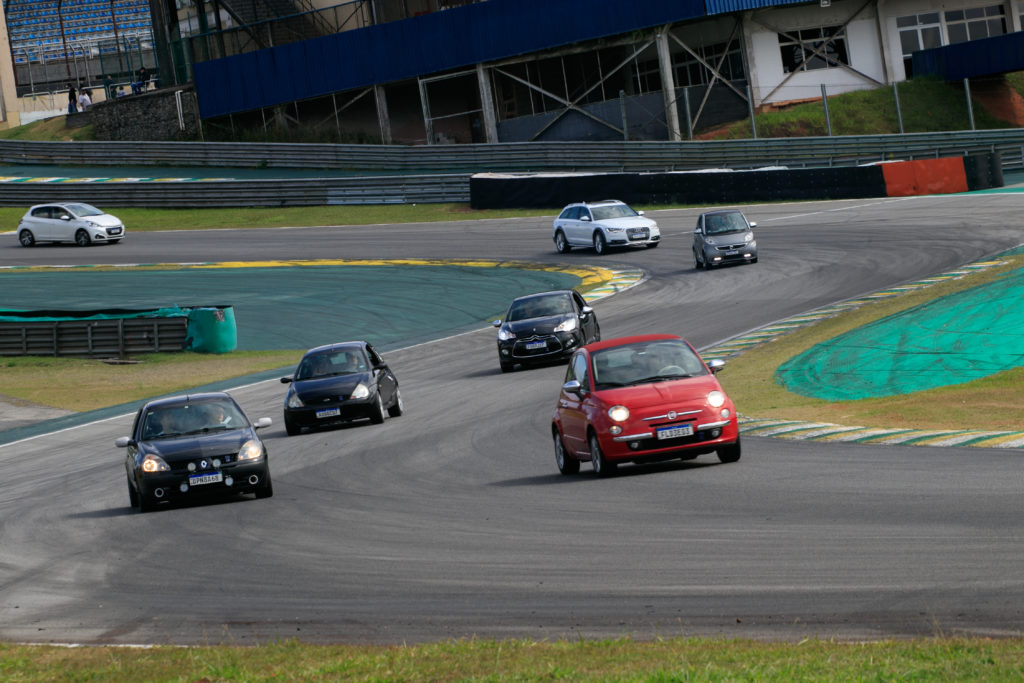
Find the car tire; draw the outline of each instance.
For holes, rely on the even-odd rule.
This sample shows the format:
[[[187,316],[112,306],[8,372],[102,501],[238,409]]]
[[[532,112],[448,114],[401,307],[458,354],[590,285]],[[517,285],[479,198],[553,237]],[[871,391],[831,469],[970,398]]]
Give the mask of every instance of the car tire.
[[[554,240],[557,252],[563,254],[567,253],[571,251],[571,247],[568,243],[563,231],[559,230],[555,235]]]
[[[121,240],[119,239],[115,240],[112,240],[108,241],[108,244],[112,245],[120,243]]]
[[[82,247],[86,247],[91,245],[91,240],[86,230],[80,228],[75,234],[75,242],[78,246]]]
[[[33,234],[30,230],[26,229],[20,232],[18,236],[19,241],[23,247],[31,247],[35,246],[36,242]]]
[[[758,258],[756,256],[748,261],[748,263],[753,264],[757,263],[758,262]]]
[[[133,509],[138,507],[138,494],[134,487],[128,479],[127,481],[127,485],[129,497],[130,505]]]
[[[603,233],[599,232],[594,232],[593,239],[594,251],[599,255],[605,254],[606,250],[606,241]]]
[[[399,390],[396,387],[395,396],[395,400],[392,406],[388,408],[388,415],[391,417],[400,417],[404,412],[404,404]]]
[[[711,262],[707,260],[706,255],[703,260],[703,266],[704,270],[709,271],[714,267]]]
[[[647,244],[647,248],[650,249],[654,249],[658,247],[660,243],[661,242],[653,242]]]
[[[140,491],[136,491],[136,510],[141,513],[151,512],[155,506],[155,502],[147,495]]]
[[[596,475],[600,477],[608,477],[614,475],[616,468],[616,463],[608,461],[600,447],[596,434],[590,433],[589,442],[592,466]]]
[[[508,373],[514,371],[514,363],[505,361],[503,360],[499,360],[500,368],[502,373]]]
[[[273,489],[272,480],[268,469],[266,476],[263,481],[258,487],[255,492],[256,499],[265,499],[273,496]]]
[[[286,416],[284,419],[285,429],[288,436],[293,436],[298,435],[301,431],[301,427],[295,424]]]
[[[695,265],[695,269],[699,270],[702,269],[702,264],[697,254],[697,250],[693,250],[693,256]]]
[[[580,461],[573,457],[569,456],[565,449],[562,439],[557,427],[554,427],[552,431],[554,445],[556,466],[561,474],[565,475],[569,475],[578,473],[580,469]]]
[[[370,418],[371,423],[376,424],[380,424],[384,422],[384,411],[382,399],[378,390],[375,403],[371,409]]]
[[[738,435],[735,443],[720,447],[716,450],[720,463],[733,463],[739,461],[741,456],[741,443]]]

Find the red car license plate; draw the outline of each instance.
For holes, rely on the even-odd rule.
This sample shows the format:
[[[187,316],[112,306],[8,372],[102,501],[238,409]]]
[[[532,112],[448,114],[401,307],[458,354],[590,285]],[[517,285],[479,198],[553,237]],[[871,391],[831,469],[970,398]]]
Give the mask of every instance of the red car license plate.
[[[677,438],[687,436],[691,436],[693,433],[693,426],[689,424],[673,427],[663,427],[657,429],[657,438],[660,440]]]

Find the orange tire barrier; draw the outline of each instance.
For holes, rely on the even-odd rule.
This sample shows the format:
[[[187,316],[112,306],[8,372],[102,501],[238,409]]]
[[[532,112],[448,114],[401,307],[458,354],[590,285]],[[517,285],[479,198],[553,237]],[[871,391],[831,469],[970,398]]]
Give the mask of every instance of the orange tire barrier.
[[[894,162],[881,164],[886,187],[887,196],[906,196],[965,192],[969,189],[962,156],[914,161]]]

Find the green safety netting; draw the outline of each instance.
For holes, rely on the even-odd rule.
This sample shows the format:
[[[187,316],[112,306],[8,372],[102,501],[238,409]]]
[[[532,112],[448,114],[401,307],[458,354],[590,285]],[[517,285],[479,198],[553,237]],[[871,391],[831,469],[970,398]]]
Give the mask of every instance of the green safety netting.
[[[960,384],[1024,365],[1024,270],[1018,270],[996,281],[933,301],[872,323],[815,346],[787,361],[777,370],[776,379],[788,390],[798,394],[833,401],[850,400],[905,394],[948,385]]]
[[[25,311],[10,309],[0,310],[0,322],[19,322],[30,321],[45,322],[75,320],[87,320],[164,317],[186,317],[190,309],[186,309],[175,306],[155,309],[108,309],[81,311],[63,310],[37,310]]]

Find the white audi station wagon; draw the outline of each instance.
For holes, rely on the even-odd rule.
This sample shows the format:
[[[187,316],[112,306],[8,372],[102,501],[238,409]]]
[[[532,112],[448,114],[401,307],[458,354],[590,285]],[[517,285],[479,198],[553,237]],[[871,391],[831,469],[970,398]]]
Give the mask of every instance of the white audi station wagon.
[[[643,211],[636,211],[622,201],[611,199],[594,202],[584,202],[572,203],[565,207],[553,223],[553,238],[558,253],[566,253],[575,247],[592,247],[598,255],[604,254],[609,247],[639,247],[656,248],[660,242],[660,232],[656,222],[643,216]]]

